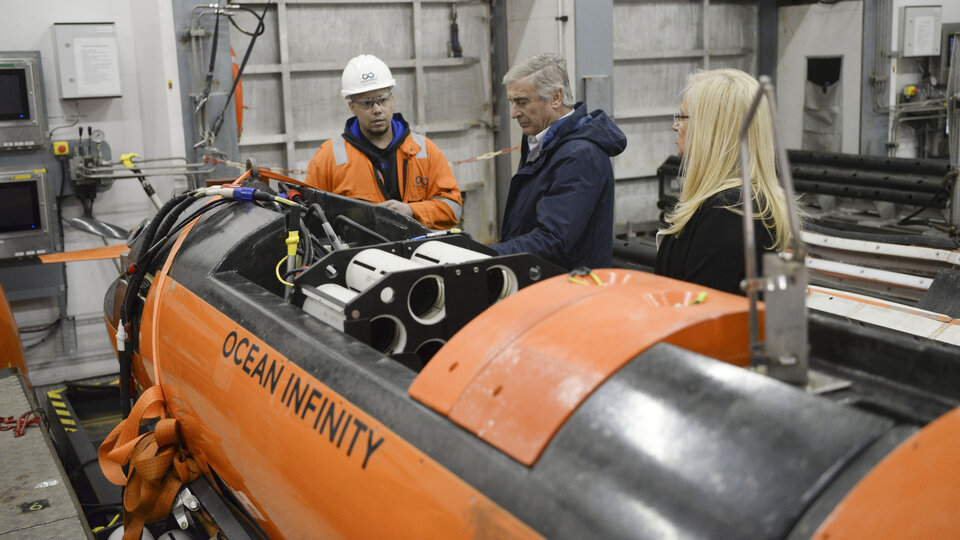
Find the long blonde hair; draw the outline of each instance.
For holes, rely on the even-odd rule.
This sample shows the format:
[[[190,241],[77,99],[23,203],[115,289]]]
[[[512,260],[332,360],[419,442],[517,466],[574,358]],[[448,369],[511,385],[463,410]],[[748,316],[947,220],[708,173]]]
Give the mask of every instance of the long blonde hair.
[[[742,185],[738,134],[744,117],[760,85],[753,77],[742,71],[732,68],[697,72],[690,76],[685,94],[689,117],[686,121],[685,146],[682,158],[680,175],[684,178],[678,205],[665,217],[669,225],[663,232],[667,234],[679,234],[694,214],[706,200],[718,193]],[[774,136],[771,115],[766,103],[762,102],[749,129],[748,137],[751,183],[753,189],[755,217],[759,217],[766,228],[774,233],[775,244],[766,248],[780,250],[785,248],[791,235],[785,195],[776,175]]]

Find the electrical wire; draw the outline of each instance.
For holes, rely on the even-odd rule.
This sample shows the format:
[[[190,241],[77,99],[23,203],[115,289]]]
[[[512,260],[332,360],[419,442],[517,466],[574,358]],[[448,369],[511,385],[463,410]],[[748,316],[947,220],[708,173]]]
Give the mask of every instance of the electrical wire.
[[[342,224],[350,227],[375,239],[382,243],[388,243],[389,241],[386,237],[368,228],[363,226],[351,219],[343,215],[339,215],[334,219],[335,223]]]
[[[120,307],[116,338],[120,376],[121,416],[124,420],[129,414],[131,407],[131,375],[132,353],[137,344],[138,338],[137,323],[140,314],[135,318],[133,314],[134,305],[138,296],[140,286],[148,270],[147,260],[144,255],[150,254],[148,249],[146,254],[139,256],[137,260],[126,272],[130,275],[123,301]],[[154,237],[162,227],[186,208],[185,202],[191,202],[197,196],[193,193],[185,193],[173,197],[164,204],[144,231],[141,245],[145,248],[152,245]]]
[[[76,116],[73,122],[69,124],[62,125],[54,127],[48,132],[48,138],[51,138],[54,132],[62,129],[72,127],[78,124],[80,120],[79,104],[75,101],[74,103],[76,107],[77,111]]]
[[[34,349],[40,345],[46,342],[58,331],[62,324],[62,318],[58,318],[55,325],[49,330],[48,330],[47,334],[37,341],[23,347],[25,353],[30,351]]]
[[[939,200],[945,195],[939,193],[934,195],[925,203],[918,209],[907,216],[901,219],[896,223],[899,225],[904,225],[908,224],[911,220],[926,210],[933,204]]]
[[[149,258],[146,264],[151,264],[153,258],[164,244],[171,238],[175,236],[188,224],[198,217],[215,208],[237,202],[231,199],[221,199],[209,203],[197,210],[186,218],[180,220],[159,240],[155,241],[148,251]]]
[[[22,334],[29,333],[33,333],[46,331],[52,328],[57,325],[61,323],[61,318],[57,318],[57,319],[50,323],[41,325],[36,325],[24,327],[18,327],[18,332]]]
[[[283,276],[284,278],[288,278],[293,275],[297,274],[307,269],[309,269],[310,265],[306,265],[284,272]]]
[[[302,247],[303,264],[310,265],[313,261],[313,248],[312,235],[304,220],[301,218],[299,219],[300,235],[303,240]]]
[[[300,204],[278,197],[269,197],[256,190],[247,189],[240,193],[236,189],[224,194],[222,188],[212,189],[199,189],[177,195],[166,202],[160,209],[142,234],[140,251],[135,262],[125,271],[129,276],[124,298],[120,308],[117,333],[118,357],[120,370],[121,415],[125,419],[130,413],[132,377],[131,373],[132,353],[138,347],[139,327],[142,313],[134,309],[144,279],[149,269],[154,266],[155,261],[165,244],[185,226],[204,214],[220,206],[236,202],[268,199],[280,203],[298,206]],[[194,211],[184,219],[180,219],[182,213],[202,197],[217,194],[225,195],[223,199],[215,200]],[[279,264],[276,270],[279,281],[285,281],[279,276]]]
[[[321,225],[326,235],[335,249],[338,250],[343,248],[343,245],[341,241],[334,231],[327,218],[322,208],[319,204],[314,203],[310,205],[307,214],[315,213],[321,221]]]
[[[280,268],[283,263],[287,260],[289,256],[285,255],[277,264],[275,268],[275,274],[279,282],[288,287],[293,287],[295,284],[288,282],[284,280],[280,273]]]
[[[92,528],[91,531],[95,533],[109,528],[113,526],[117,522],[122,515],[118,512],[109,523],[105,526],[100,526]]]

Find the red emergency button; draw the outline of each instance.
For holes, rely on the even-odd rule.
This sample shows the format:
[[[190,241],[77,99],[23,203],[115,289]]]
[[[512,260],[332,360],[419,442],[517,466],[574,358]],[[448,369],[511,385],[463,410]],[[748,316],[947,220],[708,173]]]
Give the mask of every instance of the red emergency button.
[[[69,154],[69,146],[68,142],[64,141],[54,141],[53,146],[54,154],[58,156],[65,155]]]

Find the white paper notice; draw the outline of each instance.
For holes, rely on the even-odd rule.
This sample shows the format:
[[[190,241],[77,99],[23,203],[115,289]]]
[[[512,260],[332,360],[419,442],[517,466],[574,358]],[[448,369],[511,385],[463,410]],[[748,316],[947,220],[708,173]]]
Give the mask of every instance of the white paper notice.
[[[919,16],[915,18],[914,27],[914,54],[921,56],[934,54],[934,32],[936,21],[935,17],[931,16]]]
[[[117,96],[121,94],[119,70],[119,61],[115,37],[78,37],[73,40],[76,75],[77,92],[81,97],[112,96]]]

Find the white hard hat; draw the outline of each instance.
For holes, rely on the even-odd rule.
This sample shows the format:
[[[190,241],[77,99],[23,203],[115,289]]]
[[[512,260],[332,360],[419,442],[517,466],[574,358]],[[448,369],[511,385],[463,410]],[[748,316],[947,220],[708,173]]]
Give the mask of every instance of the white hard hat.
[[[349,96],[366,92],[395,86],[396,82],[386,64],[378,58],[372,55],[361,54],[351,59],[343,71],[342,78],[341,94],[345,99]]]

